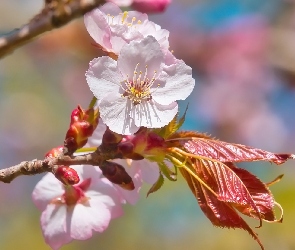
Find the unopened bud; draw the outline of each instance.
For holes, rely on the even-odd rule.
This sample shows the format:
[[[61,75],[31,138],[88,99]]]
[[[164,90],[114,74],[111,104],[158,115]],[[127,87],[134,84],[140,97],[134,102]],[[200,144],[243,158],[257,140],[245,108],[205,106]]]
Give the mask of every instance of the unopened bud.
[[[54,174],[57,179],[61,181],[64,185],[73,185],[79,183],[80,179],[79,176],[76,171],[68,166],[58,166]]]
[[[113,162],[105,161],[100,165],[100,169],[101,169],[103,174],[107,179],[113,183],[118,185],[123,188],[127,190],[133,190],[135,187],[131,177],[128,174],[124,168],[124,167],[119,164]]]
[[[84,146],[87,142],[88,138],[92,135],[98,124],[98,120],[99,116],[98,110],[94,110],[93,108],[87,109],[89,110],[83,110],[79,105],[77,108],[72,111],[71,118],[70,128],[68,130],[65,138],[64,145],[67,149],[68,154],[72,154],[73,153],[78,149]]]
[[[166,143],[164,138],[153,132],[147,131],[142,131],[134,136],[134,137],[131,141],[134,146],[133,152],[151,160],[158,161],[158,162],[164,160],[166,153],[166,147],[167,149]]]
[[[143,156],[139,154],[134,152],[134,147],[133,143],[129,141],[125,141],[118,144],[118,149],[120,153],[121,153],[123,158],[125,158],[135,160],[141,160],[145,158]]]
[[[171,0],[134,0],[131,7],[138,11],[145,13],[154,13],[163,12],[171,2]]]
[[[63,148],[64,148],[63,146],[59,146],[59,147],[54,148],[49,151],[45,154],[45,158],[51,158],[56,157],[63,152]]]

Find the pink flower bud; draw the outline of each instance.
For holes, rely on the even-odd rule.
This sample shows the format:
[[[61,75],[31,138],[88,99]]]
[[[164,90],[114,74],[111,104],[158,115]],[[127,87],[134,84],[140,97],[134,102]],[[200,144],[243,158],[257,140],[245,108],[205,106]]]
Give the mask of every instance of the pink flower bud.
[[[59,147],[54,148],[49,151],[45,154],[45,158],[51,158],[56,157],[63,152],[63,148],[64,148],[63,146],[59,146]]]
[[[87,142],[88,139],[93,133],[98,124],[98,120],[99,116],[98,110],[94,110],[93,108],[87,110],[83,110],[79,105],[77,108],[72,111],[70,127],[67,132],[64,144],[65,146],[68,150],[69,154],[71,154],[79,148],[83,147]]]
[[[162,161],[165,157],[167,146],[165,141],[164,138],[153,132],[150,132],[146,130],[142,130],[139,134],[138,132],[131,141],[134,146],[133,152],[151,160],[158,161]]]
[[[54,174],[57,179],[61,181],[64,185],[73,185],[79,183],[80,179],[79,176],[76,171],[68,166],[59,166]]]
[[[171,2],[171,0],[134,0],[131,7],[138,11],[145,13],[152,13],[163,12]]]
[[[132,179],[126,171],[123,166],[114,162],[105,161],[99,166],[102,171],[103,175],[110,181],[113,183],[118,185],[124,189],[129,190],[134,190],[135,187]]]

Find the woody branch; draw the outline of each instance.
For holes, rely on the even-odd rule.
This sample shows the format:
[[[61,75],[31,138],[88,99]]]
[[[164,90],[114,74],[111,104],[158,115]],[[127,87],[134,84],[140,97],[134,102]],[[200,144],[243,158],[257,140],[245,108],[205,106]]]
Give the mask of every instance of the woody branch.
[[[62,26],[74,19],[82,16],[96,7],[106,2],[103,0],[45,0],[45,5],[41,12],[33,18],[26,24],[20,28],[16,29],[0,38],[0,58],[1,58],[12,52],[19,47],[29,42],[33,39],[42,34],[46,32]]]
[[[23,175],[33,175],[53,171],[56,166],[61,165],[79,165],[84,164],[98,166],[104,159],[97,151],[90,154],[76,156],[72,156],[62,155],[55,158],[47,158],[43,160],[24,161],[16,165],[0,170],[0,181],[5,183],[9,183],[17,177]]]

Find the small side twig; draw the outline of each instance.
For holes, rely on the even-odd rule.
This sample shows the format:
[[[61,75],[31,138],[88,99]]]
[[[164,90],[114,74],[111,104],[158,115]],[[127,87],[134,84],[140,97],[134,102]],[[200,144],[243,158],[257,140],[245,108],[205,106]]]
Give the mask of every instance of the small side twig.
[[[92,152],[94,153],[84,155],[74,156],[68,156],[62,155],[55,158],[47,158],[43,160],[24,161],[16,165],[0,170],[0,182],[9,183],[17,177],[23,175],[33,175],[42,173],[47,172],[51,172],[55,166],[60,165],[67,165],[65,166],[86,164],[89,165],[98,166],[103,162],[104,158],[96,152]]]
[[[52,0],[50,1],[46,0],[45,2],[45,6],[39,14],[34,17],[31,21],[20,28],[13,31],[1,37],[0,38],[0,58],[12,52],[17,48],[27,43],[38,36],[46,32],[62,26],[74,19],[81,16],[102,4],[106,2],[104,0]]]

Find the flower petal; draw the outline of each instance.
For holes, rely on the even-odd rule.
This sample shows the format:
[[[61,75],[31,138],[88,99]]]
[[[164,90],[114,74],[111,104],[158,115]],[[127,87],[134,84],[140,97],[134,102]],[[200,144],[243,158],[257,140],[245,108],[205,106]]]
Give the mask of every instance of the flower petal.
[[[66,221],[67,207],[63,205],[49,204],[42,214],[41,217],[41,224],[43,235],[47,244],[49,244],[52,249],[58,249],[63,245],[70,242],[72,239],[66,227]]]
[[[101,178],[101,179],[92,181],[87,191],[86,192],[86,196],[91,198],[91,200],[96,200],[103,204],[111,211],[111,215],[113,219],[119,217],[123,214],[123,212],[121,204],[121,198],[115,186],[115,185],[105,178]]]
[[[191,93],[195,85],[195,81],[192,77],[192,71],[191,67],[187,66],[182,60],[178,60],[174,66],[167,67],[163,69],[162,73],[157,80],[156,83],[160,84],[161,88],[154,89],[152,90],[153,94],[153,99],[160,104],[167,105],[177,100],[185,100]]]
[[[106,125],[103,123],[102,119],[99,119],[99,122],[97,127],[94,131],[91,137],[89,139],[88,137],[88,141],[85,146],[86,147],[96,147],[100,146],[102,142],[102,138],[104,133],[106,129]]]
[[[139,128],[135,125],[133,120],[131,119],[129,114],[133,104],[127,98],[123,97],[119,94],[112,94],[101,100],[99,104],[100,115],[103,121],[112,131],[120,134],[129,135],[134,134]]]
[[[80,204],[76,204],[73,209],[71,213],[69,213],[67,219],[70,227],[71,237],[78,240],[84,240],[89,239],[92,235],[92,230],[99,232],[103,232],[108,226],[111,219],[111,213],[109,209],[102,203],[98,200],[94,200],[90,199],[89,201],[89,205]]]
[[[164,59],[164,55],[161,49],[160,45],[154,37],[149,36],[139,41],[133,41],[123,47],[118,58],[118,68],[122,74],[124,78],[132,80],[136,66],[138,63],[137,72],[143,72],[144,75],[147,70],[147,76],[150,80],[154,77],[154,73],[157,72],[155,78],[161,71],[161,64]]]
[[[137,161],[133,161],[133,164],[136,164],[137,166],[141,171],[141,177],[143,181],[149,184],[153,184],[158,180],[159,176],[159,168],[157,163],[149,161],[150,160],[142,159],[144,160]]]
[[[48,173],[39,181],[33,191],[32,196],[33,201],[37,208],[41,210],[41,211],[45,210],[46,206],[54,199],[61,196],[64,192],[63,186],[61,182],[51,173]]]
[[[140,104],[135,106],[134,110],[130,114],[131,118],[135,120],[135,125],[138,127],[143,126],[149,128],[158,128],[162,127],[166,125],[174,118],[178,111],[178,106],[176,102],[174,102],[169,105],[161,105],[156,102],[152,101],[145,101]]]
[[[98,9],[96,9],[84,15],[84,22],[87,30],[92,38],[94,39],[96,43],[100,44],[104,49],[109,50],[112,48],[112,44],[110,43],[111,31],[105,15]]]
[[[142,184],[142,178],[140,170],[134,162],[137,162],[135,161],[131,161],[131,164],[128,164],[127,160],[123,159],[125,160],[115,160],[115,162],[123,166],[132,179],[135,187],[135,189],[131,191],[130,190],[126,190],[118,186],[116,186],[117,189],[121,195],[123,199],[124,200],[133,205],[135,205],[139,199],[140,197],[139,192],[141,188]]]
[[[119,4],[122,3],[126,3],[126,4],[131,2],[131,0],[113,0],[110,2],[108,2],[101,6],[99,9],[100,10],[107,15],[108,14],[112,16],[114,16],[118,15],[123,12],[122,11],[118,6],[123,6]]]
[[[86,73],[86,79],[89,86],[94,95],[99,101],[107,95],[113,93],[118,93],[120,88],[121,75],[117,70],[117,62],[109,57],[103,56],[104,57],[95,58],[90,62],[88,71]]]

